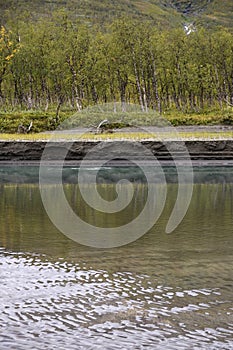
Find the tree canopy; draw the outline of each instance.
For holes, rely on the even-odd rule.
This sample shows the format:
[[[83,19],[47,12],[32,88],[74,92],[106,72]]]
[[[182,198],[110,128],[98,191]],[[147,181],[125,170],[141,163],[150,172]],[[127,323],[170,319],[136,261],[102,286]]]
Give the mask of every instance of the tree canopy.
[[[165,30],[161,31],[150,23],[124,17],[117,19],[103,29],[96,26],[90,26],[79,20],[71,20],[65,11],[62,10],[54,13],[51,18],[43,18],[35,22],[19,21],[11,25],[11,31],[2,25],[0,32],[0,105],[5,108],[19,106],[23,108],[47,108],[51,105],[64,104],[79,111],[89,105],[106,102],[121,101],[123,110],[126,102],[139,103],[143,112],[151,108],[160,112],[165,109],[173,108],[184,111],[200,111],[209,106],[220,106],[233,103],[233,35],[228,31],[223,29],[216,31],[209,31],[202,29],[188,34],[182,29]]]

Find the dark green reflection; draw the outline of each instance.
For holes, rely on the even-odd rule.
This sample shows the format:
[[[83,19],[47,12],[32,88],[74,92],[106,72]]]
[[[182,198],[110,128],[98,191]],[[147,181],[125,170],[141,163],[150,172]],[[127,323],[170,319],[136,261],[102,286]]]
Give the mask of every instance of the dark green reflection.
[[[110,254],[114,252],[121,256],[121,260],[127,259],[130,253],[136,254],[140,259],[167,259],[196,258],[201,254],[206,254],[206,258],[212,256],[226,258],[227,254],[232,254],[233,242],[232,228],[233,200],[233,183],[210,184],[195,184],[192,201],[184,220],[174,232],[169,235],[165,234],[165,227],[175,202],[177,194],[177,184],[168,184],[168,191],[166,205],[161,218],[147,234],[137,241],[125,247],[110,250],[105,254]],[[103,256],[100,250],[82,246],[70,240],[58,231],[50,221],[42,205],[38,185],[26,184],[8,185],[0,185],[0,245],[8,249],[36,252],[47,254],[54,256],[69,257],[85,260]],[[87,221],[98,226],[111,227],[123,225],[139,214],[143,207],[146,199],[147,189],[145,184],[134,184],[135,194],[133,200],[125,210],[117,214],[107,214],[96,211],[85,205],[79,192],[78,186],[74,184],[66,184],[64,187],[67,198],[74,210],[78,212],[81,217]],[[99,189],[104,198],[110,200],[115,197],[115,187],[111,184],[101,184]],[[91,194],[92,184],[84,184],[89,187]],[[54,205],[60,205],[54,201]],[[125,191],[127,196],[127,185]]]

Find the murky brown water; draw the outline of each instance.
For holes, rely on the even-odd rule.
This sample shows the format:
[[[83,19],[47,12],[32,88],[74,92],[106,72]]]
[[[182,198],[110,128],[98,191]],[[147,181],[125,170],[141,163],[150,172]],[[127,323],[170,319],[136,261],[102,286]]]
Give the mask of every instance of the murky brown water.
[[[7,181],[7,169],[2,170],[0,189],[0,270],[1,286],[0,293],[0,349],[36,349],[204,349],[233,349],[233,181],[233,167],[221,171],[210,168],[206,170],[201,169],[196,172],[193,198],[186,217],[177,229],[170,235],[163,233],[176,196],[177,185],[170,183],[168,187],[168,200],[162,216],[153,229],[136,242],[123,247],[112,249],[96,249],[83,246],[70,240],[59,232],[50,221],[42,205],[37,183],[29,183],[31,171],[26,172],[27,183],[19,183],[23,175],[14,173],[14,180]],[[77,185],[68,182],[65,186],[67,197],[72,205],[83,207]],[[130,208],[131,216],[136,215],[141,207],[145,184],[135,183],[135,189],[138,195]],[[96,217],[94,212],[84,208],[81,213],[102,224],[105,220],[104,215]],[[114,185],[105,183],[99,187],[105,197],[112,196]],[[123,215],[112,217],[115,226],[123,223],[127,218]]]

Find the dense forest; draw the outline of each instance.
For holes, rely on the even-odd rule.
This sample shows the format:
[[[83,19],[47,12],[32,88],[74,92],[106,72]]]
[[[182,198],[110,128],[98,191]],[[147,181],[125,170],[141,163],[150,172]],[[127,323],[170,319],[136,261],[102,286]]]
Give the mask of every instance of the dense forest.
[[[127,18],[117,19],[103,29],[96,26],[90,26],[78,21],[70,20],[65,11],[58,11],[50,18],[43,18],[35,22],[18,22],[9,29],[2,26],[0,32],[0,103],[1,109],[14,108],[18,106],[23,109],[42,109],[46,110],[52,106],[65,105],[78,111],[93,104],[117,101],[121,101],[123,110],[126,102],[139,103],[143,112],[151,108],[160,112],[165,109],[175,108],[182,111],[200,111],[207,107],[221,107],[233,103],[233,35],[226,30],[220,30],[212,32],[202,29],[187,34],[183,29],[159,30],[149,22],[143,22]]]

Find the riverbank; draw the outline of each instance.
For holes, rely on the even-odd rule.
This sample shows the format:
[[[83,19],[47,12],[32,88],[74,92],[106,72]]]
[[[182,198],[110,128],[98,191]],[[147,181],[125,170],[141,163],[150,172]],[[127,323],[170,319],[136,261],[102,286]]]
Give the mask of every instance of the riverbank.
[[[150,126],[143,126],[118,128],[109,130],[98,130],[95,128],[79,127],[62,130],[50,131],[38,133],[28,133],[24,134],[16,133],[0,133],[0,141],[29,141],[33,142],[40,141],[47,141],[51,140],[58,141],[110,141],[114,140],[118,141],[127,140],[134,141],[157,140],[180,140],[184,141],[189,140],[233,140],[233,127],[231,126],[218,125],[206,126],[202,125],[198,126],[193,126],[179,126],[175,127],[169,126],[160,127]]]
[[[78,128],[60,131],[32,134],[0,134],[0,162],[18,162],[16,163],[40,161],[45,147],[47,147],[47,160],[51,162],[62,160],[65,154],[65,158],[67,162],[79,162],[85,158],[92,148],[98,145],[98,154],[95,158],[102,159],[117,159],[120,163],[119,153],[123,159],[125,151],[125,143],[128,142],[133,146],[133,155],[131,150],[131,157],[136,160],[148,161],[139,146],[140,143],[150,150],[157,159],[163,161],[172,161],[173,157],[169,151],[175,156],[176,160],[185,160],[188,156],[184,149],[184,143],[192,161],[229,161],[233,160],[233,128],[230,126],[216,125],[218,126],[196,126],[164,127],[160,128],[156,127],[129,127],[121,129],[116,129],[111,132],[96,133],[96,131],[89,128]]]
[[[156,125],[159,126],[168,124],[177,127],[217,127],[220,125],[223,127],[233,126],[233,112],[232,107],[226,107],[222,109],[215,109],[205,110],[198,112],[185,112],[174,110],[166,110],[161,115],[154,111],[149,111],[148,113],[142,112],[137,105],[128,105],[129,111],[124,113],[121,111],[113,112],[113,106],[105,105],[93,106],[80,112],[70,109],[61,109],[58,116],[56,112],[56,108],[48,111],[38,110],[1,111],[0,112],[0,133],[16,133],[21,124],[27,129],[32,121],[31,131],[35,133],[51,131],[57,129],[63,123],[70,126],[80,128],[84,127],[93,128],[97,127],[101,121],[107,119],[109,123],[118,124],[118,128],[128,125],[132,127],[138,126],[140,127]]]
[[[92,148],[98,145],[97,159],[92,160],[107,159],[118,159],[120,154],[127,159],[127,154],[125,154],[125,143],[129,141],[110,141],[106,142],[96,141],[58,141],[49,142],[45,141],[0,141],[0,162],[17,162],[40,161],[45,147],[47,147],[47,151],[46,160],[52,162],[62,160],[65,153],[66,155],[65,160],[73,162],[80,161],[88,154]],[[188,160],[188,155],[184,150],[184,143],[189,153],[191,160],[200,161],[220,161],[233,160],[233,140],[188,140],[184,141],[174,140],[165,141],[145,140],[140,142],[134,141],[130,141],[130,151],[130,158],[136,160],[149,161],[145,155],[145,152],[141,152],[140,143],[148,149],[160,161],[172,161],[175,153],[175,159],[183,161]],[[172,150],[171,155],[168,149]]]

